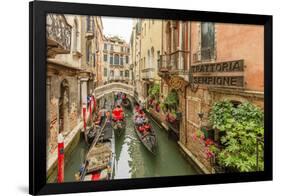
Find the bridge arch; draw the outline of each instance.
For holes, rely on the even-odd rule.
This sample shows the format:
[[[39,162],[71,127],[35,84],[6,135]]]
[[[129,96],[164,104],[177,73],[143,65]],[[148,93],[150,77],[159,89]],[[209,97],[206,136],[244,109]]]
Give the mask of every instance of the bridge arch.
[[[129,95],[129,97],[128,97],[132,104],[135,99],[134,94],[134,86],[132,85],[127,84],[120,82],[113,82],[111,83],[110,83],[100,86],[96,88],[95,89],[93,93],[96,99],[98,100],[104,96],[105,95],[110,93],[121,92],[126,93],[124,94]]]

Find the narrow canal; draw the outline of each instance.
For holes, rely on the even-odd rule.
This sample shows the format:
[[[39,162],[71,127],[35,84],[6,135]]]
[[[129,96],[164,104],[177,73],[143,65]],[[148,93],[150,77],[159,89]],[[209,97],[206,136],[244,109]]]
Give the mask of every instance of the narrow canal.
[[[115,163],[114,179],[125,179],[132,178],[153,177],[165,176],[188,175],[199,174],[192,165],[182,155],[175,140],[169,138],[167,132],[152,120],[150,120],[152,127],[156,130],[158,145],[157,155],[154,155],[147,150],[139,140],[135,132],[132,118],[133,112],[125,109],[126,117],[126,128],[125,133],[118,138],[116,138],[115,145],[116,160]],[[70,182],[75,180],[74,175],[79,169],[80,166],[84,159],[84,158],[88,148],[82,137],[79,143],[71,155],[70,159],[65,168],[65,181]]]

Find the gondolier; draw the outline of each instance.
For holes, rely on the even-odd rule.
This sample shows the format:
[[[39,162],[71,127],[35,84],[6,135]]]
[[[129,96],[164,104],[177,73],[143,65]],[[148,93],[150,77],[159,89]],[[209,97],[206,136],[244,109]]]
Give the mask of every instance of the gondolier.
[[[123,121],[124,117],[123,109],[122,109],[120,105],[117,105],[112,112],[113,121]]]

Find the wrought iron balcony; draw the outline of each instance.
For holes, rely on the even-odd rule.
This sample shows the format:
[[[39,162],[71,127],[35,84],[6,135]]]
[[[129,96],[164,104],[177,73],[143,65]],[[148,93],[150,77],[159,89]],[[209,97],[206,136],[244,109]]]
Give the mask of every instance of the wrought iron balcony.
[[[153,79],[154,77],[155,68],[145,68],[147,69],[143,69],[141,72],[141,78],[143,79],[150,80],[148,79]]]
[[[187,57],[188,52],[186,51],[181,51],[179,50],[172,53],[165,55],[161,55],[159,59],[158,60],[158,75],[162,76],[169,73],[170,74],[185,74],[187,73],[184,65],[185,60]]]
[[[46,34],[47,34],[48,54],[48,56],[52,55],[61,54],[65,54],[70,53],[71,43],[71,37],[72,27],[68,24],[64,15],[58,14],[47,14]]]

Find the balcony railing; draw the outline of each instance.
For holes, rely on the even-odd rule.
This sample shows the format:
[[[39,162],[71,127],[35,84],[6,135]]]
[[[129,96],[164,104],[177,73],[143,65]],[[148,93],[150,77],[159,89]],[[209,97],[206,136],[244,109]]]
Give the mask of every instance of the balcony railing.
[[[184,73],[186,72],[184,63],[188,53],[187,51],[179,51],[178,49],[178,51],[165,55],[161,55],[159,60],[158,58],[158,74],[168,73]]]
[[[111,76],[110,75],[109,80],[123,80],[127,79],[127,77],[121,76]]]
[[[145,68],[147,69],[143,69],[141,72],[141,78],[144,79],[153,79],[154,77],[155,68]]]
[[[213,48],[203,48],[194,54],[193,55],[193,63],[197,63],[203,61],[213,60],[215,57],[215,49]]]
[[[71,44],[71,37],[72,27],[68,24],[64,15],[56,14],[47,14],[46,34],[47,34],[48,47],[54,50],[53,52],[57,53],[58,54],[68,53],[70,52]]]

